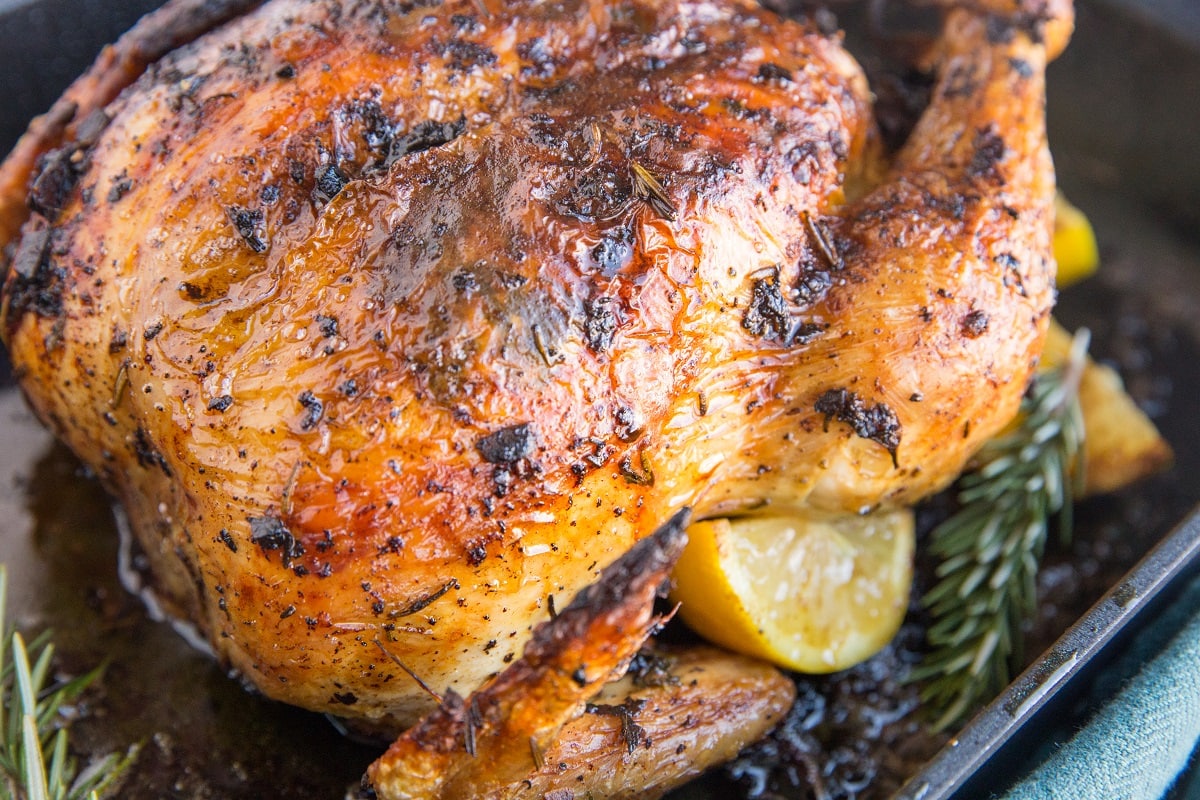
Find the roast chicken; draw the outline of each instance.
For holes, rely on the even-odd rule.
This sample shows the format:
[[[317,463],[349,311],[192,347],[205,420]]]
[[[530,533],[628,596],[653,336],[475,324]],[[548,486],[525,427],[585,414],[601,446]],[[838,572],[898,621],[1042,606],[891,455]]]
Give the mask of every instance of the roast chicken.
[[[174,0],[113,46],[27,134],[0,171],[0,227],[7,269],[1,329],[28,402],[113,493],[147,559],[159,602],[198,629],[222,663],[273,699],[407,731],[369,773],[379,797],[653,796],[766,731],[791,702],[791,682],[767,666],[720,652],[645,651],[643,642],[664,619],[653,602],[682,543],[684,521],[770,508],[850,513],[911,503],[947,485],[981,444],[1013,418],[1039,356],[1053,299],[1051,240],[1054,176],[1044,134],[1044,65],[1064,46],[1072,24],[1069,0],[970,0],[946,5],[942,31],[925,56],[939,75],[929,107],[899,152],[883,148],[865,75],[834,32],[780,17],[748,0],[226,0]],[[625,700],[597,698],[627,671]]]

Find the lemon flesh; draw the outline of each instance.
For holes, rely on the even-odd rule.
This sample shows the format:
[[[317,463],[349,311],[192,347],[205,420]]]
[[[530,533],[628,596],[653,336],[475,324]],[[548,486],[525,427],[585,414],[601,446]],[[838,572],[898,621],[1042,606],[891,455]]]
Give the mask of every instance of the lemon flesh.
[[[844,669],[871,657],[893,637],[904,617],[909,596],[915,535],[912,511],[905,509],[864,515],[823,516],[817,514],[706,520],[689,527],[689,542],[675,570],[673,598],[680,603],[679,614],[696,632],[713,642],[742,653],[763,658],[788,669],[811,673],[826,673]]]

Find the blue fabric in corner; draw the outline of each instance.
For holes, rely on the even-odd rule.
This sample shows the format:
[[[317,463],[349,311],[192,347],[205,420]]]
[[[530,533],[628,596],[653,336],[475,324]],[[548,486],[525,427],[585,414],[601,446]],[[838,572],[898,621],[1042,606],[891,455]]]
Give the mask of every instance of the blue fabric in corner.
[[[1200,579],[1193,581],[1176,602],[1136,642],[1131,656],[1144,660],[1145,666],[1123,686],[1118,686],[1081,731],[1049,756],[1005,796],[1003,800],[1158,800],[1171,787],[1200,739]],[[1144,653],[1148,640],[1156,652]]]

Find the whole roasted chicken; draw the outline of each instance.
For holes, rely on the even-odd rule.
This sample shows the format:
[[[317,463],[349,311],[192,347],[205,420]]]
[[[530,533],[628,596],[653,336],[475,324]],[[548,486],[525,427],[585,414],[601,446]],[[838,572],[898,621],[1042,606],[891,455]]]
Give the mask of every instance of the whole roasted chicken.
[[[929,55],[941,78],[914,134],[893,158],[883,153],[865,77],[834,34],[779,17],[747,0],[276,0],[172,1],[110,49],[26,135],[0,172],[0,235],[7,243],[2,332],[29,403],[119,499],[166,606],[195,624],[222,661],[269,696],[320,711],[409,729],[369,773],[379,797],[653,796],[764,733],[790,703],[791,683],[772,669],[722,652],[639,653],[656,623],[653,600],[683,542],[683,522],[762,506],[852,513],[915,501],[953,480],[972,453],[1014,415],[1040,351],[1052,301],[1051,227],[1054,178],[1043,131],[1044,65],[1065,43],[1072,22],[1068,0],[969,0],[947,7],[943,32]]]

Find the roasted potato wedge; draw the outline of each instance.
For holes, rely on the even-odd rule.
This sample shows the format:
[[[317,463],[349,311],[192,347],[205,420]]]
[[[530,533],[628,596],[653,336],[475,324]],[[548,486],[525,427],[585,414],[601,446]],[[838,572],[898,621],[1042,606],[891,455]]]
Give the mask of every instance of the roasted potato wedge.
[[[1080,383],[1079,396],[1086,434],[1083,450],[1084,496],[1106,493],[1123,488],[1168,466],[1173,460],[1173,451],[1153,422],[1126,391],[1123,383],[1116,371],[1088,357]],[[1049,367],[1062,363],[1070,349],[1072,335],[1055,320],[1050,327],[1042,361],[1042,366]]]

